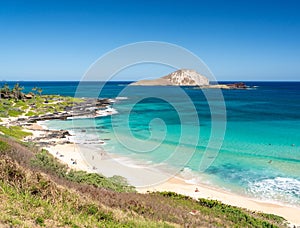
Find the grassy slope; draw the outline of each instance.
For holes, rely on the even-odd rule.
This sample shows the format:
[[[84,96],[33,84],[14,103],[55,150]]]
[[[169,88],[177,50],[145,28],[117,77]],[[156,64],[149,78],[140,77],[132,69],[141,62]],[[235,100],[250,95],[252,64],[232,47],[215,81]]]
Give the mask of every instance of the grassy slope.
[[[284,220],[277,216],[251,212],[239,208],[226,205],[219,202],[203,199],[197,201],[185,196],[169,192],[145,194],[135,193],[123,180],[113,179],[87,174],[83,172],[66,172],[65,167],[45,151],[39,151],[35,148],[30,148],[20,144],[13,140],[1,137],[0,142],[0,201],[0,223],[10,225],[29,226],[41,226],[54,227],[58,226],[75,227],[164,227],[174,226],[205,227],[211,226],[228,227],[283,227]],[[195,216],[188,213],[194,210],[197,212]]]
[[[47,168],[42,172],[34,167],[30,167],[30,161],[37,159],[27,148],[7,139],[0,140],[0,198],[1,202],[0,207],[0,222],[7,225],[32,227],[39,226],[56,227],[60,226],[73,227],[131,227],[135,226],[144,227],[162,227],[166,224],[158,221],[153,222],[137,215],[133,216],[125,212],[108,207],[70,186],[72,183],[52,175],[52,171]],[[85,183],[82,184],[73,186],[80,187],[84,187]]]

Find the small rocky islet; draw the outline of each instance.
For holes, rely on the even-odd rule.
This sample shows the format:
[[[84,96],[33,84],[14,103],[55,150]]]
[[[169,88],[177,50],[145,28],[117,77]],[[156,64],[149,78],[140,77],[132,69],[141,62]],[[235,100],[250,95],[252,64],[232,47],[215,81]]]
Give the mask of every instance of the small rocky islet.
[[[210,84],[210,82],[208,78],[202,75],[196,71],[191,69],[180,69],[178,70],[173,72],[165,76],[156,79],[148,80],[142,80],[129,84],[132,86],[191,86],[196,88],[194,89],[246,89],[250,87],[246,85],[246,84],[242,82],[230,84]]]

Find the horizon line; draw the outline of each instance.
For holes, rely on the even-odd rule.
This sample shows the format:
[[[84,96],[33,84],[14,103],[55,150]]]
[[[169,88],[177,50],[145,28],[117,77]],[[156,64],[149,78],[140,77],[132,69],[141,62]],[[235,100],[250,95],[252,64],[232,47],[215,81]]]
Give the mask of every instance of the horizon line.
[[[0,82],[135,82],[140,80],[114,80],[104,81],[92,80],[88,81],[82,80],[1,80]],[[222,80],[212,81],[215,82],[300,82],[300,80],[238,80],[234,79],[236,80]]]

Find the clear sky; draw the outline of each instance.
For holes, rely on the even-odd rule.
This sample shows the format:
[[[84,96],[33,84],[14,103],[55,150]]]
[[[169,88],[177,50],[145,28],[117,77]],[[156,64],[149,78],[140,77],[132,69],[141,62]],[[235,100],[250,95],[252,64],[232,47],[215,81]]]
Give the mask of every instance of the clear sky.
[[[47,0],[27,1],[1,0],[0,5],[0,80],[80,80],[89,65],[106,52],[125,44],[141,41],[161,41],[173,43],[184,47],[198,55],[210,68],[218,80],[300,80],[300,1],[283,0],[279,1],[274,0],[222,1],[177,1],[173,0],[129,1],[97,1],[89,0],[81,1]],[[127,78],[131,80],[138,79],[138,75],[133,73]]]

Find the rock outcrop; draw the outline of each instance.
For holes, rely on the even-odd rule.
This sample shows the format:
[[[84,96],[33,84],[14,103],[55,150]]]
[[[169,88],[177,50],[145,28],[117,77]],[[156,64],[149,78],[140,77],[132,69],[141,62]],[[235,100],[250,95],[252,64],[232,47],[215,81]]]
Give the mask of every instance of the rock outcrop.
[[[200,74],[194,70],[186,69],[180,69],[170,74],[157,79],[149,80],[142,80],[135,82],[129,85],[142,86],[208,86],[209,84],[209,80],[204,76]]]
[[[201,89],[246,89],[250,88],[250,87],[246,85],[246,84],[242,82],[237,82],[239,83],[227,84],[221,84],[205,86],[198,87]]]

